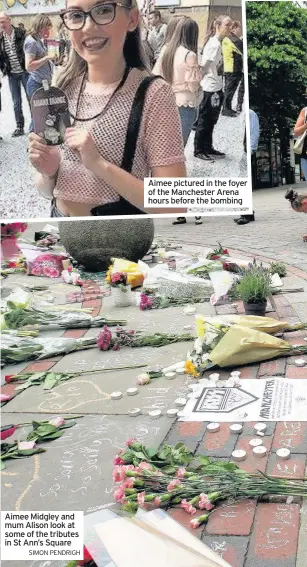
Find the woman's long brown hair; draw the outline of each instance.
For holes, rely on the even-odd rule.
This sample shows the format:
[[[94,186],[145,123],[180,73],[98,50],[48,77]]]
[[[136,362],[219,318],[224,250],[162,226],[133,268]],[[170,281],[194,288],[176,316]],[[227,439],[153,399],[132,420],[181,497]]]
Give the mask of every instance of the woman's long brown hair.
[[[198,36],[199,30],[198,25],[195,21],[188,17],[183,17],[178,23],[173,34],[172,38],[167,45],[162,60],[162,74],[166,81],[172,84],[173,80],[174,64],[174,60],[175,54],[179,46],[182,46],[191,51],[197,54],[198,42]]]
[[[36,15],[32,23],[29,33],[34,39],[39,39],[41,33],[43,29],[47,27],[51,28],[52,27],[52,23],[50,19],[47,15],[41,15],[43,14],[39,15]]]

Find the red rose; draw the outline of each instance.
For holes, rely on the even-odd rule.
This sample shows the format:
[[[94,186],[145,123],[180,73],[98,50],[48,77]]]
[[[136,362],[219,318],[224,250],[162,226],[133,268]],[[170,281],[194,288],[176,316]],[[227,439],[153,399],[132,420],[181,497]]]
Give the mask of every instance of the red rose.
[[[15,377],[15,375],[6,375],[5,377],[5,381],[6,383],[10,383]]]
[[[224,255],[228,255],[229,253],[227,249],[224,249],[223,252]]]
[[[12,261],[8,263],[8,268],[15,268],[17,267],[17,263]]]
[[[217,260],[221,257],[220,256],[215,254],[216,255],[212,255],[211,258],[213,260]]]

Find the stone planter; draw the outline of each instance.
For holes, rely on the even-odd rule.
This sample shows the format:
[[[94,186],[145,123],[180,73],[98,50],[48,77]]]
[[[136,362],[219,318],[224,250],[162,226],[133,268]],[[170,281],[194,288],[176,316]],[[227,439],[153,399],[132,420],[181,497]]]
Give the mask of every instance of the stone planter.
[[[264,303],[252,304],[244,302],[244,306],[245,314],[247,315],[264,316],[266,311],[267,301],[266,299]]]
[[[109,267],[111,258],[123,258],[136,262],[144,257],[150,248],[154,237],[154,223],[153,219],[145,218],[136,218],[132,219],[110,219],[64,222],[59,222],[59,231],[62,244],[70,255],[80,264],[84,266],[86,270],[94,272],[104,271]]]

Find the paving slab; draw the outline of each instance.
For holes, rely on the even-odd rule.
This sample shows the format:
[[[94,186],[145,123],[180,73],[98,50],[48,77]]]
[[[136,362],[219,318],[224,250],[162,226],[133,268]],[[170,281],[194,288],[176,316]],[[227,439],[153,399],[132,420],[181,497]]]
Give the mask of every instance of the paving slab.
[[[128,438],[136,438],[150,446],[158,447],[163,441],[170,427],[170,420],[166,417],[154,422],[146,416],[132,418],[101,415],[90,415],[76,421],[76,426],[66,430],[61,438],[42,445],[47,452],[24,459],[7,461],[7,468],[2,473],[2,510],[41,510],[56,511],[65,509],[69,511],[80,510],[89,513],[106,504],[112,503],[114,486],[112,479],[113,461],[116,454],[124,446]],[[50,419],[50,415],[39,415],[32,413],[20,413],[19,418],[20,423],[34,419]],[[19,429],[16,438],[24,438],[29,429],[25,427]],[[10,423],[11,416],[3,415],[3,424]]]
[[[138,407],[147,413],[150,409],[160,409],[164,411],[173,408],[175,399],[186,396],[188,392],[188,384],[194,381],[184,375],[178,375],[172,380],[160,378],[151,381],[148,385],[139,387],[139,393],[135,396],[127,396],[126,389],[136,386],[136,376],[147,369],[129,369],[120,371],[89,374],[84,373],[79,377],[65,382],[51,390],[43,390],[43,386],[31,387],[12,399],[7,407],[7,411],[13,413],[23,411],[26,406],[28,412],[77,412],[87,414],[95,413],[125,415],[130,409]],[[107,357],[108,361],[105,366],[121,366],[127,364],[150,361],[149,349],[137,349],[137,355],[127,353],[127,355],[114,352],[106,353],[100,351],[101,359]],[[186,354],[186,350],[179,351],[179,345],[172,345],[158,349],[160,355],[151,360],[164,366],[179,361],[179,355]],[[66,359],[74,357],[80,370],[80,365],[84,360],[79,358],[81,353],[74,353],[65,357],[53,367],[53,371],[66,370],[75,371],[75,366],[69,364]],[[115,391],[123,392],[123,398],[115,401],[110,399],[110,394]],[[92,351],[85,351],[84,355],[90,356]],[[90,361],[95,364],[94,360]]]

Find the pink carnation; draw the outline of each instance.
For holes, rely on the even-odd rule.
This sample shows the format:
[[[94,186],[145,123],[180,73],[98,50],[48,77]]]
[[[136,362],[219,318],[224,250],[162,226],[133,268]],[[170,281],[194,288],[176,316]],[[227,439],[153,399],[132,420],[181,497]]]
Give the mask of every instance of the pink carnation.
[[[179,479],[173,479],[169,484],[167,488],[168,492],[170,492],[177,488],[178,487],[182,486],[182,485]]]
[[[207,494],[201,493],[200,495],[199,504],[199,508],[201,509],[205,509],[209,511],[213,509],[214,507],[214,506],[210,501]]]
[[[177,471],[176,475],[178,479],[183,479],[185,477],[186,469],[184,467],[180,467]]]
[[[121,502],[125,495],[124,491],[122,487],[123,486],[119,486],[114,492],[114,498],[115,502]]]
[[[139,506],[143,506],[145,501],[146,492],[144,491],[140,493],[138,493],[137,497],[137,501],[139,505]]]
[[[127,488],[133,488],[134,486],[135,479],[132,477],[128,477],[121,485],[121,487],[124,491]]]
[[[157,496],[154,501],[154,505],[158,507],[162,506],[161,505],[161,498],[158,496]]]
[[[139,462],[138,468],[142,470],[152,470],[152,466],[149,463],[145,462],[141,462],[140,464]]]
[[[130,438],[132,439],[128,439],[126,442],[126,446],[128,447],[132,446],[130,445],[135,442],[136,441],[138,441],[134,438]]]
[[[125,478],[125,470],[122,468],[124,467],[116,466],[112,473],[113,481],[116,483],[123,482]]]
[[[113,464],[116,465],[121,465],[125,464],[125,462],[119,455],[115,455],[117,456],[114,458]]]
[[[201,524],[197,518],[190,520],[190,526],[194,529],[198,528]]]
[[[188,513],[192,515],[196,513],[196,508],[191,505],[186,499],[183,499],[181,502],[181,507]]]

